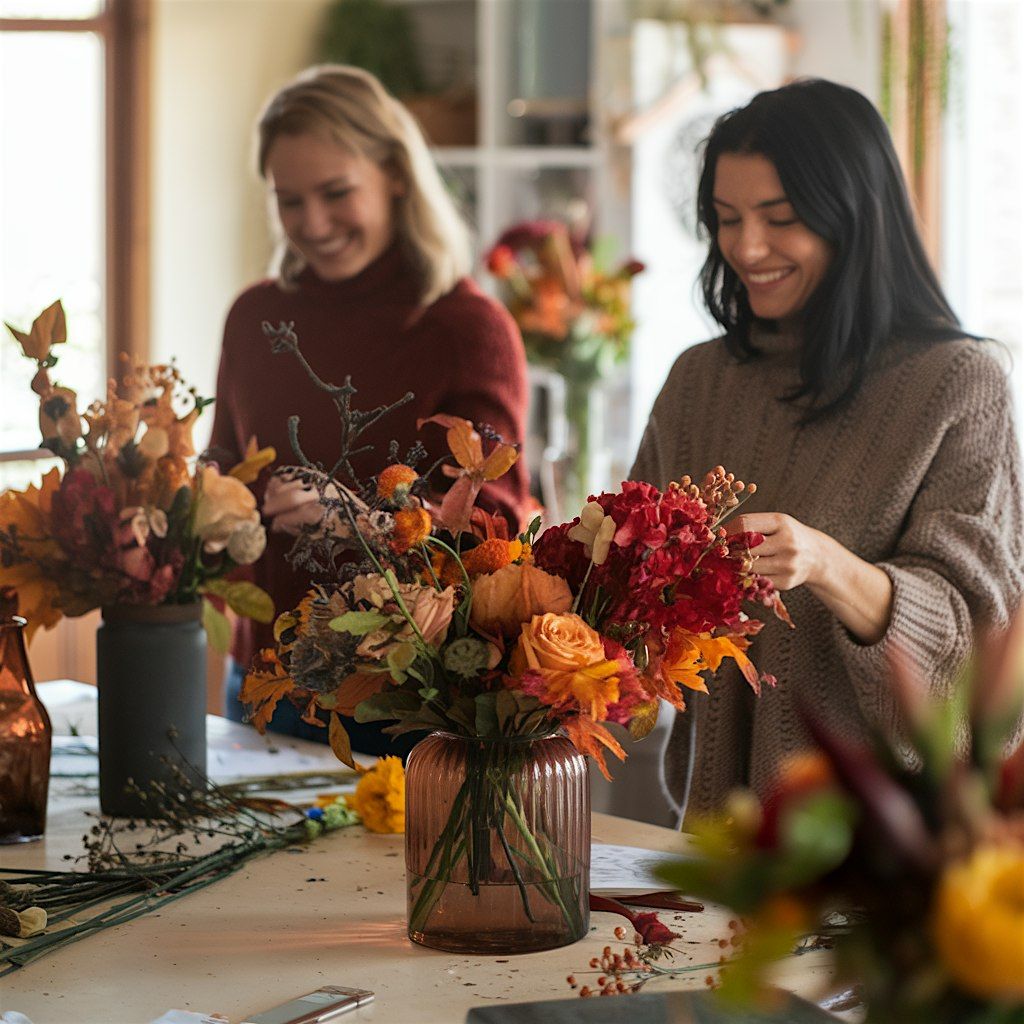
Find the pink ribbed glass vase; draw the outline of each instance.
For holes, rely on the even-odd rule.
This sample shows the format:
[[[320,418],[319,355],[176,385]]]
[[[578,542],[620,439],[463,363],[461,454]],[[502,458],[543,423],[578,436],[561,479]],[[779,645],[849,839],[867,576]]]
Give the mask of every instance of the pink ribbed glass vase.
[[[559,735],[491,739],[436,732],[412,749],[406,769],[406,854],[409,937],[419,944],[459,953],[513,954],[553,948],[577,941],[589,928],[590,803],[587,763],[567,738]]]

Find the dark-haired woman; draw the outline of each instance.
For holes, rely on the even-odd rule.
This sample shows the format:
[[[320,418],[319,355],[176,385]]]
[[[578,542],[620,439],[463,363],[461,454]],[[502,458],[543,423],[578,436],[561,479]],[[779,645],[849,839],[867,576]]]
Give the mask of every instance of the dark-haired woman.
[[[677,720],[666,752],[665,779],[670,796],[696,814],[714,810],[737,785],[763,793],[783,757],[812,746],[800,718],[808,708],[832,729],[856,738],[878,723],[898,737],[898,715],[887,671],[888,656],[897,647],[909,654],[939,693],[968,651],[974,623],[1005,624],[1024,592],[1020,469],[1008,382],[991,344],[964,334],[924,254],[888,131],[871,102],[852,89],[814,79],[762,94],[718,121],[707,142],[698,194],[699,217],[711,244],[701,278],[706,305],[725,333],[680,355],[654,406],[631,476],[659,484],[721,464],[759,490],[730,528],[761,532],[757,566],[782,591],[797,628],[771,622],[755,641],[754,662],[780,680],[757,699],[739,677],[723,674],[707,699],[695,700],[696,741],[685,717]]]

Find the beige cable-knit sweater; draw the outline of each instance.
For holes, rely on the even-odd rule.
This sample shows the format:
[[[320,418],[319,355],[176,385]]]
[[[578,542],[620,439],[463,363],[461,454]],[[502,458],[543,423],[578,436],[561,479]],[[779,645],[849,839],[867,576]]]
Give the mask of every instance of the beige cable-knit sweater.
[[[973,619],[1004,624],[1024,595],[1024,524],[1019,459],[1007,378],[988,344],[967,340],[895,347],[846,409],[802,427],[794,405],[776,400],[798,382],[797,355],[791,341],[758,339],[772,350],[765,357],[739,364],[719,339],[689,348],[676,361],[656,401],[630,477],[662,486],[686,473],[698,477],[717,464],[759,487],[743,512],[782,512],[826,533],[889,574],[895,589],[891,623],[881,642],[862,646],[803,585],[783,595],[797,629],[771,619],[749,652],[759,670],[777,676],[779,685],[757,697],[728,662],[704,699],[695,694],[673,728],[664,765],[666,787],[677,803],[682,803],[689,738],[687,715],[697,712],[697,751],[689,810],[698,813],[718,806],[731,788],[745,784],[763,793],[782,755],[810,746],[795,709],[797,694],[834,729],[852,736],[863,736],[867,721],[879,722],[897,736],[898,715],[887,678],[886,651],[894,641],[911,653],[940,694],[969,649]]]

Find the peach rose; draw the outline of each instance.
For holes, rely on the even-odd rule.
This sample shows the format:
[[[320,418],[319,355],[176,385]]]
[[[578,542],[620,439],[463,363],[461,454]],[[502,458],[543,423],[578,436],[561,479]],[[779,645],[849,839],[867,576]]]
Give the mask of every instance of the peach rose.
[[[547,613],[533,616],[529,623],[522,623],[518,643],[513,653],[510,666],[513,676],[519,676],[529,670],[546,670],[571,673],[607,661],[601,636],[579,616],[573,613],[565,614]]]
[[[546,612],[559,613],[568,611],[572,604],[572,594],[566,581],[529,564],[510,564],[488,575],[482,575],[473,581],[473,602],[471,612],[471,623],[473,627],[490,636],[502,635],[513,636],[519,631],[521,625],[528,622],[535,616]]]

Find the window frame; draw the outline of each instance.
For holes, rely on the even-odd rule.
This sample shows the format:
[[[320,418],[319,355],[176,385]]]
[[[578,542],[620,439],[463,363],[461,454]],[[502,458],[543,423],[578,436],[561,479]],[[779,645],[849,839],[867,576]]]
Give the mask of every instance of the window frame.
[[[104,295],[106,376],[118,378],[122,354],[135,363],[149,359],[150,280],[150,99],[149,82],[150,62],[151,0],[106,0],[99,14],[86,18],[0,17],[0,34],[18,32],[51,33],[93,33],[100,38],[103,51],[104,191],[105,207],[104,240]],[[9,451],[0,449],[0,462],[26,461],[53,457],[45,449]]]

